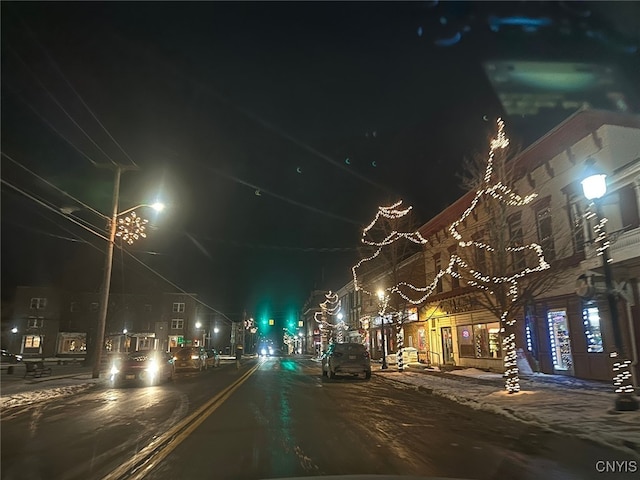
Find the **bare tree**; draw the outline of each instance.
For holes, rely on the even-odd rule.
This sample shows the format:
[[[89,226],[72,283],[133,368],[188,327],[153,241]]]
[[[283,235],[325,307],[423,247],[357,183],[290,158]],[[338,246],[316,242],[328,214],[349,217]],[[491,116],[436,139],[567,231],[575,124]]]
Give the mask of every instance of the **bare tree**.
[[[550,268],[556,258],[563,258],[571,246],[571,235],[551,235],[551,212],[543,209],[533,214],[529,206],[537,196],[536,192],[523,196],[518,194],[518,182],[522,180],[522,173],[518,169],[516,150],[509,147],[509,142],[504,133],[504,123],[498,119],[498,133],[490,142],[489,157],[477,157],[466,165],[466,185],[476,192],[471,204],[458,220],[450,226],[449,231],[457,242],[457,250],[451,255],[449,265],[445,272],[476,288],[475,303],[490,313],[501,322],[502,348],[505,372],[505,387],[508,393],[519,392],[519,373],[517,364],[516,341],[517,330],[516,319],[523,314],[526,305],[535,297],[549,291],[564,275],[562,268]],[[527,241],[538,232],[539,243]],[[565,245],[554,243],[554,239],[568,239]]]
[[[376,216],[364,230],[362,236],[361,259],[352,269],[355,288],[370,296],[378,297],[381,307],[378,312],[381,319],[381,326],[383,338],[382,354],[383,368],[386,368],[386,358],[385,319],[388,310],[396,329],[399,371],[403,369],[402,353],[403,344],[402,327],[407,315],[408,297],[400,296],[398,286],[406,282],[424,282],[424,256],[422,247],[427,241],[418,233],[416,221],[410,216],[411,206],[403,208],[401,200],[389,206],[379,207]]]

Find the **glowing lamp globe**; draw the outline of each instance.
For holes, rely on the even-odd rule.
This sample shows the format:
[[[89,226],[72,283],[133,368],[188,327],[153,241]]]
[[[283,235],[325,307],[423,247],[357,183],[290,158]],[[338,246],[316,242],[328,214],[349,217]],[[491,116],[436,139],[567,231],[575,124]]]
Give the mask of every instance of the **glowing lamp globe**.
[[[606,194],[607,187],[606,184],[606,175],[601,173],[594,172],[582,179],[581,183],[583,190],[584,196],[589,200],[599,199]]]

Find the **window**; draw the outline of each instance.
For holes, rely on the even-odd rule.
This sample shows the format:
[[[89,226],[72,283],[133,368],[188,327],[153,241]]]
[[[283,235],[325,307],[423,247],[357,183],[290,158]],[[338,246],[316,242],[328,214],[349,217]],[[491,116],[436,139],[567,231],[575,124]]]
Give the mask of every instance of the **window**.
[[[553,238],[551,209],[547,206],[538,210],[536,213],[536,219],[539,243],[543,250],[544,256],[546,261],[553,261],[555,258],[555,254]]]
[[[441,260],[441,256],[442,255],[438,254],[433,256],[434,262],[434,269],[435,275],[439,275],[437,274],[441,271],[442,265]],[[436,286],[435,291],[437,293],[442,293],[443,289],[442,282],[442,278],[439,278]]]
[[[24,348],[39,348],[41,343],[41,337],[37,335],[27,335],[29,336],[25,336],[25,341]]]
[[[97,312],[99,307],[99,303],[97,302],[92,302],[90,305],[90,311],[93,312]]]
[[[174,302],[173,305],[173,313],[180,313],[185,311],[185,303],[179,302]]]
[[[145,312],[152,312],[152,305],[150,304],[145,304],[144,309]]]
[[[584,212],[582,206],[582,200],[576,195],[572,195],[569,200],[569,214],[570,226],[572,234],[573,247],[575,253],[583,252],[585,244],[585,229]]]
[[[148,337],[144,337],[142,338],[138,338],[138,350],[147,350],[151,349],[151,341],[152,339]]]
[[[475,270],[483,275],[487,275],[486,250],[482,248],[474,247],[474,259],[475,263],[474,268]],[[472,241],[480,243],[484,243],[484,234],[482,231],[472,235]]]
[[[47,299],[45,298],[31,298],[30,305],[30,309],[45,309],[47,304]]]
[[[184,327],[184,320],[182,319],[172,319],[171,322],[171,329],[178,330],[182,330]]]
[[[518,247],[523,246],[523,233],[521,219],[521,214],[517,213],[509,217],[508,221],[510,241],[510,247]],[[512,266],[514,271],[524,270],[526,266],[525,255],[523,251],[517,251],[512,253]]]
[[[490,358],[497,359],[502,358],[500,328],[499,321],[494,323],[470,325],[458,326],[458,340],[461,357],[484,358]]]
[[[604,351],[601,331],[599,310],[595,302],[588,302],[583,307],[583,319],[584,331],[586,339],[587,349],[588,353],[599,353]]]
[[[78,310],[78,303],[76,302],[71,302],[70,305],[70,312],[77,312]]]
[[[41,317],[29,317],[27,323],[27,327],[30,328],[42,328],[43,326],[44,319]]]
[[[451,281],[451,288],[452,290],[460,288],[460,280],[458,276],[457,275],[458,271],[458,267],[456,263],[452,268]],[[449,249],[449,253],[450,257],[456,254],[456,247],[454,246]]]

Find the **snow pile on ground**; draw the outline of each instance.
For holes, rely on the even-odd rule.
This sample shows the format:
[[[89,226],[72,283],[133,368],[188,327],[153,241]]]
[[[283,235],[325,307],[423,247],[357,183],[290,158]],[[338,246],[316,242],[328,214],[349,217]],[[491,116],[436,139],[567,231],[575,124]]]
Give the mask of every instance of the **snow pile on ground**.
[[[76,383],[74,384],[59,386],[52,388],[47,388],[46,385],[41,385],[39,389],[11,394],[4,391],[0,403],[0,409],[4,411],[5,409],[24,406],[60,398],[80,393],[95,386],[97,383]]]
[[[640,458],[640,411],[630,412],[612,412],[615,397],[612,392],[585,389],[567,388],[560,385],[545,384],[534,380],[521,382],[522,392],[510,395],[500,386],[483,384],[421,373],[405,372],[380,372],[381,377],[415,387],[479,410],[492,412],[558,432],[567,433],[621,449]],[[473,369],[457,370],[455,375],[478,377],[488,375],[492,378],[501,378],[501,374],[495,374]]]

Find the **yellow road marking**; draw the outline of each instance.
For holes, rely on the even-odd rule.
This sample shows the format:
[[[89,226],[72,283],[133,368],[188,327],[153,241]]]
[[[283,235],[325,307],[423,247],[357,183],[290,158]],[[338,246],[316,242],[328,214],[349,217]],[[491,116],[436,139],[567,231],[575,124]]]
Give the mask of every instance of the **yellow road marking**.
[[[259,362],[231,385],[218,394],[197,410],[156,439],[140,451],[134,457],[105,476],[102,480],[114,480],[122,478],[127,478],[139,480],[143,478],[165,458],[201,424],[207,418],[219,407],[261,366],[263,362]]]

